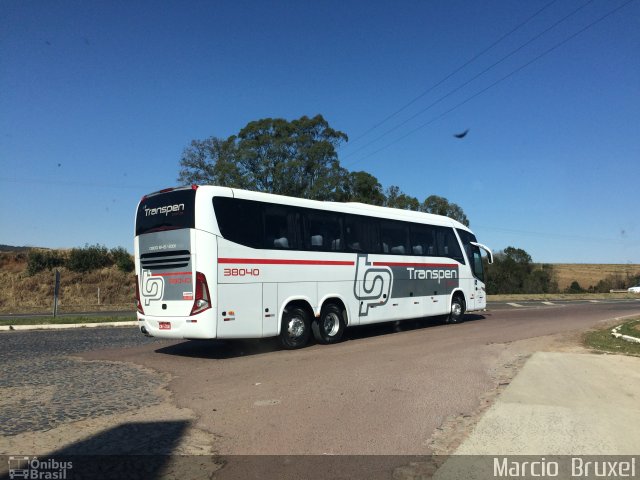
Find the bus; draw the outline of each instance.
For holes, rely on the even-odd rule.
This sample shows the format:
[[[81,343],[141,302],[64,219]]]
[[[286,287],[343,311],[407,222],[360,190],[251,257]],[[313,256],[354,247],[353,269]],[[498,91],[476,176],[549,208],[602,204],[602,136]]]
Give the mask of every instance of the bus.
[[[491,264],[492,250],[478,242],[473,233],[463,224],[444,216],[356,203],[343,203],[303,199],[217,186],[193,186],[164,189],[144,196],[138,204],[135,223],[136,306],[140,332],[155,337],[182,339],[239,339],[277,337],[286,349],[302,348],[313,338],[321,344],[338,343],[347,327],[431,316],[443,316],[449,324],[461,322],[465,313],[486,309],[486,294],[481,250],[485,251]]]

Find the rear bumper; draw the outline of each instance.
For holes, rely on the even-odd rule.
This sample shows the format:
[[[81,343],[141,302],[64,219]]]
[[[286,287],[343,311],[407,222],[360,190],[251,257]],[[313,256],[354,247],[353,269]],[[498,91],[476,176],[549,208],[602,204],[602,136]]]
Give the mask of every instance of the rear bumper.
[[[197,315],[189,317],[163,317],[151,316],[137,313],[138,323],[138,327],[141,332],[152,337],[172,339],[212,339],[216,338],[216,331],[215,316],[212,308]]]

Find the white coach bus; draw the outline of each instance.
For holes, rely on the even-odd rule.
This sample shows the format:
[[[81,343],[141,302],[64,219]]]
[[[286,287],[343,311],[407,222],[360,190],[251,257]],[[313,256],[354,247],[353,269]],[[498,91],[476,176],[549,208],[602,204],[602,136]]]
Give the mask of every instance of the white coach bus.
[[[443,216],[355,203],[323,202],[214,186],[193,186],[163,190],[143,197],[138,206],[135,227],[135,254],[137,315],[141,332],[156,337],[194,339],[257,338],[278,336],[285,348],[298,348],[307,344],[312,334],[319,343],[337,343],[347,327],[395,320],[442,315],[451,323],[461,322],[465,312],[485,309],[486,299],[481,249],[486,251],[491,263],[492,251],[477,242],[472,232],[459,222]]]

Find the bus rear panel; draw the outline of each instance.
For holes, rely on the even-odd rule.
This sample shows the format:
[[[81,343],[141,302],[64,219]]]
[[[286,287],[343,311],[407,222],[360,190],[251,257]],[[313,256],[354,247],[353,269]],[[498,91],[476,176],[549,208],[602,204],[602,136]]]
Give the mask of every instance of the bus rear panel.
[[[148,335],[170,338],[212,338],[216,336],[215,321],[215,263],[198,265],[198,249],[215,260],[216,250],[216,237],[213,232],[198,229],[196,223],[196,186],[163,191],[143,197],[138,207],[136,218],[135,254],[137,315],[141,330]]]

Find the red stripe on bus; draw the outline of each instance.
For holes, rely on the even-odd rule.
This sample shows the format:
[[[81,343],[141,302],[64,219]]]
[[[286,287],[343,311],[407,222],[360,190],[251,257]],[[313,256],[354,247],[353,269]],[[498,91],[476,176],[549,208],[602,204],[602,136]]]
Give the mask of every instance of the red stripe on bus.
[[[157,273],[153,273],[152,276],[173,276],[182,275],[180,276],[192,275],[192,272],[187,272],[189,271],[185,272],[177,272]]]
[[[443,268],[454,268],[458,266],[455,264],[447,264],[425,263],[416,263],[394,262],[373,262],[373,266],[404,267],[420,267]]]
[[[356,262],[350,261],[317,260],[299,260],[277,259],[257,259],[235,258],[218,258],[218,264],[246,264],[269,265],[314,265],[337,266],[354,266]]]

